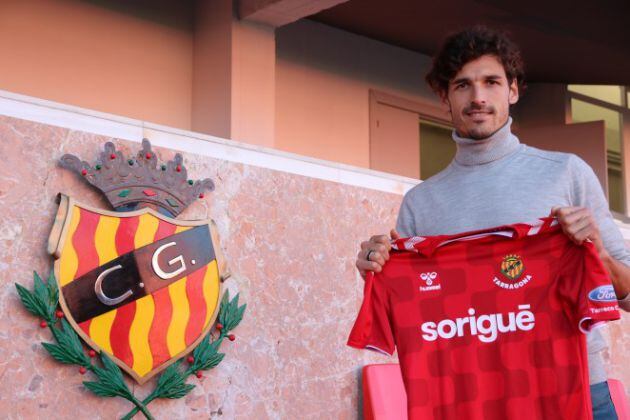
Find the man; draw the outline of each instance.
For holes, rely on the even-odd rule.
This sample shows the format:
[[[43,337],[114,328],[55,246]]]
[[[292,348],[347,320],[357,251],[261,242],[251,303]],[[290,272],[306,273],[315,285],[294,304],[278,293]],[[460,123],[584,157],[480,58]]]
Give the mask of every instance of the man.
[[[611,279],[621,308],[630,311],[630,252],[626,249],[620,232],[614,223],[601,187],[591,168],[576,155],[545,151],[524,145],[510,131],[509,107],[517,103],[524,76],[523,65],[519,50],[505,35],[483,27],[475,27],[450,36],[434,59],[427,81],[450,111],[454,127],[453,138],[457,145],[457,155],[446,169],[415,187],[406,194],[400,208],[396,230],[390,231],[391,238],[450,234],[521,222],[530,222],[549,214],[556,217],[568,237],[579,245],[586,240],[592,241]],[[587,338],[589,354],[589,369],[594,419],[616,419],[606,380],[601,352],[607,347],[600,332],[594,330]],[[363,243],[355,264],[364,278],[367,271],[379,272],[389,258],[390,238],[380,234]]]

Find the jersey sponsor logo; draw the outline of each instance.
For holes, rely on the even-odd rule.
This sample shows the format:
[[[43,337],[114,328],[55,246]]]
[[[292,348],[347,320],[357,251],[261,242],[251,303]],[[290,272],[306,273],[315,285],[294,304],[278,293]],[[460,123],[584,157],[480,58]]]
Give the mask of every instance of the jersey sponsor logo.
[[[591,314],[598,314],[604,312],[618,311],[619,310],[619,306],[615,304],[616,305],[611,306],[607,306],[595,308],[589,308]]]
[[[420,278],[422,281],[422,285],[418,288],[422,292],[427,292],[441,290],[441,286],[439,280],[437,272],[426,272],[420,274]]]
[[[600,286],[594,289],[589,292],[588,296],[591,301],[598,302],[613,302],[617,300],[616,295],[614,289],[612,285],[603,285],[605,286]]]
[[[493,280],[494,284],[506,290],[512,290],[522,288],[532,280],[532,275],[527,275],[523,276],[525,266],[520,256],[511,254],[504,257],[500,265],[500,271],[507,280],[495,276]]]
[[[422,338],[427,341],[436,341],[438,338],[449,339],[466,335],[476,336],[481,342],[488,343],[494,342],[500,333],[506,333],[518,331],[531,331],[535,326],[535,318],[534,313],[530,311],[530,304],[518,305],[518,312],[510,312],[506,314],[499,313],[476,316],[475,309],[471,307],[468,311],[469,316],[453,319],[445,319],[438,322],[424,322],[421,326]]]

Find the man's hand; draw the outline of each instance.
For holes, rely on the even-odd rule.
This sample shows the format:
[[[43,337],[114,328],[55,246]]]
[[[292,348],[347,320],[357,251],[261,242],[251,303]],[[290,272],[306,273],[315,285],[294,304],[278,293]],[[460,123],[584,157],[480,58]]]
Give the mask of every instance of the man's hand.
[[[602,258],[607,255],[606,249],[604,248],[599,229],[595,219],[590,209],[583,207],[552,207],[550,215],[556,217],[565,234],[576,244],[581,244],[587,239],[593,242],[598,253]]]
[[[592,241],[604,266],[609,274],[618,299],[625,299],[630,293],[630,267],[612,257],[604,247],[600,232],[593,215],[589,209],[581,207],[553,207],[550,215],[556,217],[565,234],[577,244],[581,244],[584,240],[588,239]],[[624,310],[629,311],[629,307],[621,305]]]
[[[383,266],[389,258],[389,252],[391,248],[390,238],[386,235],[376,235],[378,236],[373,236],[367,241],[361,243],[361,249],[357,255],[356,266],[364,280],[368,271],[380,272]],[[391,239],[399,239],[399,235],[394,228],[390,231]]]

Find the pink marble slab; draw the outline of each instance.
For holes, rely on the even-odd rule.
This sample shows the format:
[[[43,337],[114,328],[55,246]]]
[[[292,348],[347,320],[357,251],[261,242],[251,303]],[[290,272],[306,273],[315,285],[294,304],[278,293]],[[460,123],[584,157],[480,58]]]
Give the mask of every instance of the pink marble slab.
[[[190,378],[189,382],[199,385],[182,400],[155,401],[149,408],[159,418],[298,418],[357,418],[360,369],[366,363],[390,361],[386,357],[345,347],[345,342],[362,298],[362,282],[353,266],[358,244],[371,234],[387,232],[394,223],[401,196],[189,154],[183,155],[191,178],[212,177],[217,189],[193,204],[179,217],[191,219],[211,217],[217,222],[222,246],[233,276],[227,283],[231,291],[238,291],[248,307],[244,320],[235,332],[237,339],[222,346],[227,355],[218,368],[206,373],[203,379]],[[0,201],[5,211],[0,226],[0,401],[1,418],[113,418],[122,416],[132,408],[126,400],[96,398],[81,385],[90,375],[81,376],[76,368],[56,363],[39,344],[52,338],[20,304],[13,283],[32,285],[32,270],[47,274],[53,262],[46,252],[46,243],[57,207],[53,199],[61,191],[86,204],[106,208],[106,202],[80,177],[56,165],[62,153],[71,153],[91,161],[104,142],[111,138],[0,116],[0,151],[4,159],[0,167]],[[133,153],[140,144],[114,140],[120,146]],[[156,149],[161,160],[173,158],[174,150]],[[150,393],[152,382],[135,389],[139,397]]]

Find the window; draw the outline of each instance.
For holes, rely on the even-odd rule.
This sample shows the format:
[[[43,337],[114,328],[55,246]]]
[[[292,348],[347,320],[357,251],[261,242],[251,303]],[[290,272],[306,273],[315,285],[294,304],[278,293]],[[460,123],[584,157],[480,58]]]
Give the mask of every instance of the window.
[[[579,93],[589,97],[597,99],[617,105],[622,105],[623,93],[624,88],[620,86],[604,85],[568,85],[568,91]]]
[[[624,180],[624,141],[630,141],[624,138],[624,124],[630,124],[630,114],[628,110],[628,100],[630,93],[627,88],[622,86],[596,85],[569,85],[568,89],[570,101],[572,122],[604,121],[607,153],[608,190],[609,202],[611,210],[625,214],[628,210],[626,203],[626,192],[627,184]]]
[[[448,166],[455,155],[456,149],[456,145],[452,138],[452,128],[446,125],[420,119],[420,179],[424,180],[436,174]]]

